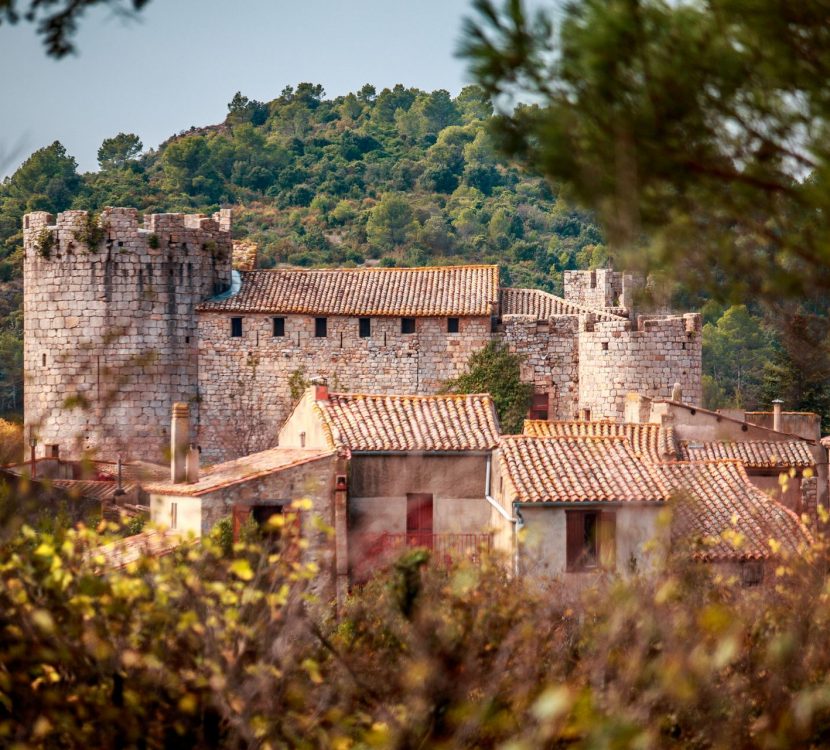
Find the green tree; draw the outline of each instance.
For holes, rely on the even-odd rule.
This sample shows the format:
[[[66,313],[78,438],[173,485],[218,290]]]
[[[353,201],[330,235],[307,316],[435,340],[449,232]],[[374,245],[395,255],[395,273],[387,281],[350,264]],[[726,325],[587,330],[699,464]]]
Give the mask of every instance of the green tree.
[[[773,356],[772,338],[759,319],[751,315],[744,304],[728,308],[715,324],[707,323],[702,330],[704,374],[712,379],[707,389],[711,398],[726,398],[725,403],[706,403],[709,408],[725,406],[753,409],[764,406],[762,394],[765,369]]]
[[[418,224],[414,217],[414,213],[407,199],[403,194],[387,193],[370,212],[366,227],[367,237],[370,243],[383,249],[390,250],[397,248],[407,243],[417,230]]]
[[[136,134],[119,133],[117,136],[105,139],[99,148],[97,154],[98,163],[102,169],[122,168],[129,162],[139,155],[144,145]]]
[[[492,396],[499,418],[502,431],[506,434],[518,434],[522,432],[523,422],[527,415],[534,386],[521,380],[521,356],[510,352],[507,347],[497,342],[489,342],[485,347],[470,356],[465,372],[446,382],[441,391],[445,393],[488,393]]]
[[[504,151],[569,186],[575,198],[599,212],[613,247],[637,250],[646,231],[655,263],[671,265],[676,274],[699,286],[703,282],[738,301],[751,293],[775,303],[783,295],[794,299],[830,288],[830,150],[826,136],[830,125],[830,99],[825,95],[830,68],[830,46],[826,45],[827,9],[822,0],[782,3],[777,0],[677,2],[658,0],[579,0],[566,4],[555,25],[550,12],[528,13],[521,0],[507,0],[501,9],[489,0],[476,0],[477,17],[467,22],[464,49],[477,82],[499,102],[512,102],[518,95],[535,104],[501,109],[496,128]]]
[[[26,211],[43,210],[54,212],[62,211],[70,207],[72,201],[81,185],[81,179],[77,171],[77,163],[74,157],[67,154],[65,148],[58,140],[49,145],[34,152],[18,169],[4,186],[4,194],[10,198],[19,200]]]

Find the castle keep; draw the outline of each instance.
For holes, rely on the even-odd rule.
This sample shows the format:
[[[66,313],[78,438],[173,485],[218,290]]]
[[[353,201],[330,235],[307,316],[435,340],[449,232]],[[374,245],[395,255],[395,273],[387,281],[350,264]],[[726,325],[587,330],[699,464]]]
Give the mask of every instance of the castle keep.
[[[581,414],[594,419],[623,417],[626,392],[634,390],[653,398],[669,398],[674,382],[680,383],[685,401],[698,404],[701,394],[700,315],[634,316],[632,309],[637,278],[608,270],[566,272],[564,299],[539,290],[500,288],[497,266],[458,266],[414,269],[376,268],[332,270],[231,270],[230,211],[209,217],[168,214],[146,216],[141,227],[134,209],[105,209],[95,221],[82,211],[67,211],[55,219],[41,211],[24,217],[25,411],[27,434],[37,438],[39,455],[77,456],[84,452],[159,460],[169,444],[168,417],[173,402],[189,402],[195,418],[192,437],[209,462],[239,456],[274,445],[280,428],[310,376],[325,376],[336,390],[429,394],[463,370],[471,354],[495,339],[524,356],[522,378],[534,384],[533,417],[565,420]],[[254,267],[249,256],[240,269]]]

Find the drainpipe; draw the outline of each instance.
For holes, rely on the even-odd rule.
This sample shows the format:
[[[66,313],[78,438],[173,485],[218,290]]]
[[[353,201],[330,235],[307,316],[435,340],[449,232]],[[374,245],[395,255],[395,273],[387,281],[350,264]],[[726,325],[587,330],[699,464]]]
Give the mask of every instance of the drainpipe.
[[[488,503],[497,510],[500,515],[513,525],[513,570],[514,576],[518,577],[519,569],[518,565],[519,561],[517,530],[522,524],[520,519],[510,515],[491,495],[491,454],[487,454],[486,463],[485,492],[485,498]]]

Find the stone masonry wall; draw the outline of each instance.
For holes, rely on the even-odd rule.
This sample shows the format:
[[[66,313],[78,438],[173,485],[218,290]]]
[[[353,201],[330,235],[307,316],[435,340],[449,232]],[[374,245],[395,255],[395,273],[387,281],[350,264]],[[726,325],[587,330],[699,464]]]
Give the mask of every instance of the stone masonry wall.
[[[631,330],[630,321],[595,322],[591,316],[582,316],[580,320],[579,343],[579,407],[590,409],[592,419],[623,419],[626,392],[635,391],[651,398],[670,398],[673,384],[677,382],[681,383],[684,403],[699,404],[701,399],[701,318],[698,313],[665,318],[641,319],[637,330]]]
[[[523,354],[522,379],[526,382],[532,382],[537,391],[549,393],[549,419],[575,419],[578,401],[579,355],[577,343],[578,331],[578,318],[571,316],[554,317],[546,321],[538,321],[531,316],[510,315],[504,317],[498,335],[511,352]]]
[[[46,445],[59,445],[61,457],[77,457],[88,450],[110,459],[119,451],[127,458],[162,460],[167,450],[171,403],[195,400],[197,393],[197,340],[195,305],[230,285],[230,212],[222,212],[213,218],[166,214],[148,216],[140,228],[136,209],[105,209],[99,219],[104,235],[94,248],[87,247],[82,239],[89,236],[86,211],[67,211],[54,218],[46,212],[30,213],[24,219],[24,329],[25,417],[27,440],[32,432],[38,440],[38,455],[44,455]]]
[[[326,338],[314,337],[314,316],[285,315],[285,337],[273,337],[273,316],[252,314],[242,316],[242,337],[230,337],[232,315],[225,313],[199,313],[199,441],[206,461],[224,460],[275,445],[280,426],[292,408],[291,377],[297,384],[316,375],[327,377],[331,390],[383,393],[435,394],[443,382],[464,370],[471,354],[486,345],[491,336],[489,318],[461,318],[459,333],[447,333],[447,318],[417,318],[415,334],[402,334],[400,317],[371,318],[371,337],[360,339],[357,317],[328,317]]]
[[[622,274],[608,269],[565,271],[563,277],[564,298],[571,302],[596,309],[619,306],[622,293]]]

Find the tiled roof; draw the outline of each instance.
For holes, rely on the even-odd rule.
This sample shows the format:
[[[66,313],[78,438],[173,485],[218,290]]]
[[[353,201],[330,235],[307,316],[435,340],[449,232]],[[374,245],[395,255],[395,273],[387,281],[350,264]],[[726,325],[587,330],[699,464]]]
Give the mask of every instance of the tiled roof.
[[[597,320],[622,320],[621,316],[608,311],[590,308],[570,302],[562,298],[544,291],[535,289],[513,288],[501,288],[501,315],[522,315],[531,316],[540,321],[559,316],[573,316],[589,313],[594,314]]]
[[[68,493],[70,497],[85,498],[91,500],[105,500],[113,497],[118,487],[117,482],[113,481],[52,479],[45,481],[60,489],[64,490]],[[121,488],[126,492],[129,493],[134,489],[134,485],[124,483]]]
[[[122,481],[140,482],[153,481],[161,481],[170,476],[170,467],[148,462],[131,462],[122,464]],[[117,479],[118,473],[117,463],[113,462],[95,461],[93,467],[96,473],[100,475]]]
[[[241,273],[242,283],[238,293],[208,300],[197,308],[203,311],[294,313],[321,315],[407,316],[416,317],[441,316],[491,316],[491,303],[498,302],[498,266],[487,266],[457,266],[414,268],[383,268],[296,270],[292,269],[256,270]]]
[[[161,557],[171,553],[185,542],[180,534],[172,530],[150,530],[126,537],[111,543],[95,548],[89,552],[88,557],[92,562],[97,562],[96,558],[102,559],[104,567],[111,569],[121,569],[143,557]],[[194,543],[195,540],[188,540],[187,543]]]
[[[525,420],[523,431],[526,436],[549,437],[572,436],[620,436],[628,439],[635,453],[646,459],[656,462],[676,459],[673,429],[650,423],[643,424],[623,423],[608,421],[559,421]]]
[[[500,444],[500,460],[516,491],[516,497],[511,499],[520,502],[556,502],[569,503],[592,502],[659,502],[668,498],[660,477],[649,462],[640,460],[635,454],[626,438],[614,436],[589,437],[583,436],[539,438],[522,436],[503,437]]]
[[[330,393],[328,401],[315,402],[331,432],[332,446],[344,445],[353,451],[466,451],[492,449],[499,441],[499,428],[492,399],[488,394],[423,396],[346,394]]]
[[[332,455],[332,451],[313,449],[285,448],[278,447],[256,453],[207,468],[202,474],[199,481],[191,484],[183,483],[173,483],[169,481],[145,485],[144,489],[147,493],[161,495],[198,496],[284,470],[312,461],[318,460]]]
[[[749,468],[773,468],[794,467],[801,468],[814,466],[816,462],[805,441],[748,441],[744,442],[726,441],[680,441],[680,457],[686,460],[736,459]]]
[[[690,544],[693,558],[705,561],[729,561],[762,560],[775,556],[768,540],[775,539],[787,553],[796,552],[800,544],[810,542],[810,535],[794,513],[751,484],[741,464],[736,461],[668,462],[656,468],[662,473],[666,484],[674,489],[672,528],[673,543]],[[725,532],[737,532],[739,541],[737,545],[722,537]]]

